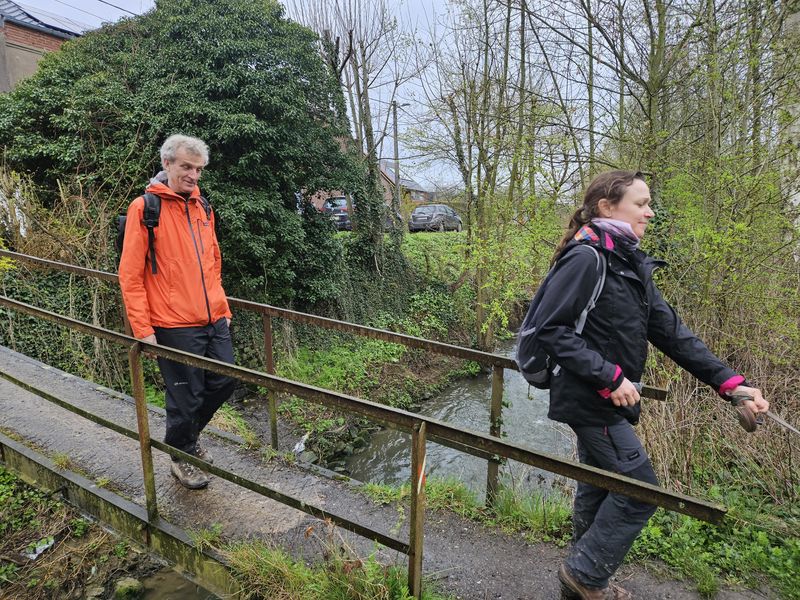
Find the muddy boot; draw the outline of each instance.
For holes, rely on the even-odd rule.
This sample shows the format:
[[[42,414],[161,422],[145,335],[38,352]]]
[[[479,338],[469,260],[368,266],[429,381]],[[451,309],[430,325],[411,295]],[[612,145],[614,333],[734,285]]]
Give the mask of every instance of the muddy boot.
[[[203,446],[198,442],[195,447],[195,456],[200,459],[204,461],[209,463],[213,463],[214,461],[213,457],[209,451]]]
[[[616,600],[615,591],[610,587],[602,588],[596,588],[588,587],[578,581],[570,571],[566,565],[562,562],[558,573],[561,584],[561,597],[565,600]],[[620,600],[625,600],[623,595]]]
[[[612,591],[614,600],[633,600],[633,594],[627,590],[615,584],[609,584],[609,587]]]
[[[187,462],[181,461],[172,461],[171,468],[172,475],[176,477],[183,486],[189,489],[198,489],[206,487],[209,482],[209,477],[203,471]]]

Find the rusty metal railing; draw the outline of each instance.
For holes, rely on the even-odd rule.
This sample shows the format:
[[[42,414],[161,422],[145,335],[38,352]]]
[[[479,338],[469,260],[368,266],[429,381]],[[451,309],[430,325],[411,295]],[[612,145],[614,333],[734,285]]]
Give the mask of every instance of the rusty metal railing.
[[[284,318],[299,323],[311,325],[402,345],[475,362],[492,368],[492,381],[489,422],[489,433],[496,438],[502,435],[502,416],[504,369],[518,371],[516,362],[504,356],[385,330],[379,329],[236,298],[228,297],[230,306],[260,314],[262,318],[265,356],[264,367],[268,374],[275,374],[272,317]],[[93,277],[113,283],[118,283],[118,276],[113,273],[97,270],[0,249],[0,256],[17,259],[47,268]],[[491,505],[496,495],[499,484],[499,462],[493,454],[480,455],[487,460],[486,502]],[[268,407],[270,419],[270,443],[275,450],[279,449],[277,421],[277,403],[274,391],[268,391]],[[666,390],[644,386],[642,395],[649,398],[665,400]],[[125,321],[126,330],[131,333]]]
[[[428,439],[476,456],[494,455],[515,460],[710,522],[719,522],[725,515],[724,507],[652,485],[508,442],[498,437],[460,428],[438,420],[260,372],[202,357],[156,344],[146,343],[126,335],[89,324],[20,302],[0,295],[0,306],[30,315],[128,347],[133,392],[136,404],[138,436],[126,430],[121,432],[140,440],[147,512],[151,521],[158,517],[158,512],[152,456],[153,447],[198,466],[212,474],[317,517],[328,519],[343,528],[376,541],[409,556],[409,589],[416,598],[420,598],[424,531],[425,491],[425,450]],[[150,438],[140,356],[144,351],[165,358],[232,377],[279,392],[290,394],[365,417],[377,423],[412,433],[411,500],[409,543],[404,542],[215,466]],[[36,391],[39,395],[97,423],[119,431],[121,428],[44,392]]]

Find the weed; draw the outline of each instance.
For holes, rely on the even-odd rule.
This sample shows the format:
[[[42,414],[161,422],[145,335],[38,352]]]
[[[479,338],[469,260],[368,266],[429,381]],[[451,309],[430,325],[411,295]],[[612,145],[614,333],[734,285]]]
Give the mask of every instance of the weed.
[[[76,518],[70,521],[70,528],[73,538],[80,538],[84,536],[89,528],[91,523],[85,519],[81,518]]]
[[[266,445],[261,448],[261,459],[265,462],[269,462],[273,459],[279,456],[279,452],[270,445]]]
[[[194,543],[197,549],[201,551],[221,546],[221,541],[222,525],[218,523],[214,523],[208,529],[190,530],[187,533]]]
[[[212,419],[211,424],[220,429],[227,432],[236,434],[244,440],[244,444],[247,448],[256,449],[261,446],[261,442],[257,435],[235,408],[226,403],[221,406]]]
[[[744,496],[733,492],[725,498],[729,513],[724,522],[716,526],[682,515],[659,510],[650,521],[635,544],[630,559],[656,557],[674,567],[681,573],[695,580],[700,593],[711,595],[718,589],[721,579],[743,582],[751,586],[759,586],[758,573],[770,576],[770,583],[786,598],[800,600],[800,588],[795,584],[800,578],[800,542],[796,535],[787,534],[786,525],[796,527],[797,519],[785,514],[786,522],[774,530],[766,527],[758,506]]]
[[[19,568],[13,563],[9,562],[7,563],[0,563],[0,582],[10,583],[16,580]]]
[[[128,552],[128,544],[123,540],[114,545],[113,550],[114,555],[118,558],[122,559],[126,557]]]
[[[544,541],[553,541],[560,545],[564,545],[571,535],[571,507],[568,499],[556,493],[544,494],[533,492],[526,492],[522,493],[506,487],[501,487],[496,496],[492,510],[499,525],[516,530],[522,530],[531,533],[536,539]]]
[[[145,383],[145,399],[148,404],[162,408],[166,408],[164,392],[163,390],[149,383]]]
[[[100,488],[106,488],[111,481],[110,478],[106,477],[101,477],[96,480],[96,485]]]
[[[222,550],[243,590],[243,599],[268,598],[279,598],[297,600],[325,600],[337,598],[352,600],[373,600],[377,598],[388,600],[411,600],[406,583],[407,575],[404,568],[380,563],[374,554],[364,558],[358,557],[340,541],[334,544],[332,540],[325,543],[325,564],[309,566],[293,558],[281,549],[274,548],[261,541],[235,543]],[[427,585],[422,597],[426,600],[445,600],[442,596],[429,590]]]
[[[410,495],[410,485],[406,484],[402,486],[393,486],[385,484],[368,483],[364,485],[359,489],[377,503],[383,505],[399,501]]]
[[[495,505],[490,510],[480,504],[474,492],[457,479],[451,478],[443,480],[432,478],[426,481],[426,503],[430,510],[449,510],[465,518],[479,522],[487,526],[496,526],[525,532],[533,539],[544,541],[554,541],[562,546],[568,540],[571,528],[571,512],[568,500],[556,494],[522,494],[501,486],[496,498]],[[397,503],[400,510],[405,500],[410,497],[410,485],[395,486],[370,483],[360,487],[361,491],[379,504]]]
[[[69,469],[71,464],[71,460],[69,456],[65,453],[60,452],[53,454],[52,459],[53,463],[59,468],[65,470]]]

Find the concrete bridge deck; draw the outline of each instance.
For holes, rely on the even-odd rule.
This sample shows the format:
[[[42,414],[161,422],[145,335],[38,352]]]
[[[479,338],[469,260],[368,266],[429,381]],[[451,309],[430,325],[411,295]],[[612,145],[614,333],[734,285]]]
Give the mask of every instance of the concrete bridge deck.
[[[463,599],[509,599],[531,600],[560,597],[556,569],[566,551],[551,544],[529,544],[521,536],[490,530],[448,512],[426,512],[423,572],[440,590]],[[144,507],[145,499],[137,442],[95,424],[0,378],[0,430],[51,457],[57,454],[69,456],[71,465],[92,480],[109,479],[108,487]],[[224,540],[259,537],[288,550],[292,555],[313,561],[321,552],[321,544],[305,535],[310,525],[321,531],[319,520],[216,477],[206,490],[192,491],[182,488],[169,473],[169,456],[154,449],[153,455],[160,515],[180,528],[198,530],[220,524]],[[213,431],[203,438],[217,465],[379,531],[407,539],[408,518],[392,506],[378,506],[357,491],[357,483],[334,480],[318,470],[278,460],[264,462],[258,452],[246,450],[231,435]],[[136,431],[136,420],[133,399],[48,366],[0,346],[0,371],[83,409]],[[625,565],[617,575],[639,599],[700,599],[689,582],[660,579],[638,565]],[[374,543],[339,529],[343,538],[358,552],[365,555],[374,551]],[[770,595],[746,590],[723,589],[717,597],[725,600],[766,598]],[[150,409],[150,428],[154,439],[164,439],[164,411]],[[381,559],[403,564],[406,557],[383,548]]]

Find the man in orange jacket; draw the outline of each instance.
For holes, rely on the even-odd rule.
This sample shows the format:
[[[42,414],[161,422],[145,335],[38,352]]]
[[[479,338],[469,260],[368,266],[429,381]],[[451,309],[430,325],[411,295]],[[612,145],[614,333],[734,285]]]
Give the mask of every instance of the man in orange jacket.
[[[145,202],[143,195],[137,198],[128,207],[124,240],[119,269],[119,280],[125,306],[134,336],[146,342],[161,344],[202,356],[232,363],[234,359],[229,327],[231,314],[221,280],[221,256],[215,233],[213,212],[207,209],[197,184],[203,169],[208,162],[208,147],[202,140],[182,135],[172,135],[163,144],[160,151],[163,170],[147,185],[146,192],[157,195],[161,201],[160,216],[155,229],[154,254],[149,251],[148,230],[143,221]],[[232,394],[235,384],[234,379],[159,357],[158,362],[166,387],[166,428],[165,443],[209,462],[212,458],[197,442],[200,433],[216,411]],[[197,489],[208,485],[208,475],[187,462],[173,459],[171,472],[186,488]]]

